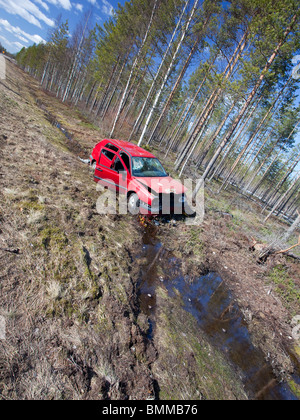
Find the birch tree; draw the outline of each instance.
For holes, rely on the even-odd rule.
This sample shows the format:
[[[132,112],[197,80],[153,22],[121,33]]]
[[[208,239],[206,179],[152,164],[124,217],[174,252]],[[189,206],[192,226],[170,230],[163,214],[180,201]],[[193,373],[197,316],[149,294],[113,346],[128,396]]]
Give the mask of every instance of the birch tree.
[[[231,128],[217,149],[215,153],[207,167],[200,181],[199,180],[193,194],[194,199],[198,192],[202,187],[207,177],[216,161],[226,145],[231,138],[237,127],[242,117],[243,117],[262,84],[268,72],[276,58],[280,50],[285,43],[289,35],[297,21],[299,12],[296,14],[294,14],[291,20],[282,37],[277,44],[273,52],[269,58],[258,79],[255,85],[244,104],[240,112],[236,118]]]
[[[198,4],[199,0],[195,0],[193,8],[190,14],[186,24],[182,32],[182,34],[174,54],[173,55],[170,63],[161,85],[158,90],[151,108],[145,123],[144,127],[138,143],[139,147],[142,143],[150,122],[155,109],[161,96],[163,90],[165,86],[171,72],[173,68],[174,64],[183,42],[189,29],[191,23]],[[183,11],[182,15],[180,21],[185,12],[188,2],[186,2],[186,5]]]
[[[128,78],[127,83],[124,90],[115,119],[111,130],[110,137],[113,138],[114,132],[122,111],[131,81],[137,66],[144,47],[146,43],[150,33],[153,22],[154,17],[158,6],[158,0],[155,0],[155,1],[150,19],[144,38],[135,59],[133,64],[131,68],[130,74]]]
[[[189,0],[186,0],[184,8],[179,18],[168,45],[155,76],[152,83],[142,107],[138,116],[136,119],[133,129],[130,135],[129,140],[130,141],[136,129],[139,125],[143,115],[146,107],[155,87],[157,81],[160,75],[161,70],[165,64],[167,58],[172,45],[174,41],[186,10],[188,6]]]

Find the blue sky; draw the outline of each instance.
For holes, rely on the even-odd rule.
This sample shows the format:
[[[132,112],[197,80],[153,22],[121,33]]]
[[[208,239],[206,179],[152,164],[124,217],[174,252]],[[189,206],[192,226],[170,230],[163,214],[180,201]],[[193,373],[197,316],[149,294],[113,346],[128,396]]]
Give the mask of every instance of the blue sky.
[[[93,20],[101,25],[106,20],[112,15],[114,8],[117,8],[118,4],[124,5],[125,0],[0,0],[0,42],[10,53],[15,53],[24,47],[28,47],[34,43],[47,42],[49,30],[54,27],[56,19],[61,13],[63,22],[68,19],[71,34],[77,23],[87,11],[92,8],[93,12]]]

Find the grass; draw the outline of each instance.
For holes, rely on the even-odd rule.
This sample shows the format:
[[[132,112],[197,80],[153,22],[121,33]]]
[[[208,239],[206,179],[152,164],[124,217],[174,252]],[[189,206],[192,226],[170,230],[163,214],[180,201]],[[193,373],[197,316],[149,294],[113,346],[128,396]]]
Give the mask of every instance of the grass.
[[[58,248],[58,251],[62,251],[66,246],[68,243],[68,239],[65,234],[65,233],[60,230],[60,228],[50,226],[43,229],[40,235],[41,237],[41,242],[44,248],[46,249],[50,249],[56,247]]]
[[[83,121],[82,120],[79,124],[81,127],[92,130],[98,131],[100,130],[99,127],[98,127],[93,124],[89,122]]]
[[[291,380],[288,381],[289,387],[290,385],[291,390],[295,396],[299,399],[300,399],[300,385],[291,379]]]
[[[294,315],[297,315],[297,311],[299,311],[300,295],[300,289],[293,279],[291,279],[288,272],[285,266],[280,264],[276,266],[272,269],[268,275],[269,281],[276,286],[275,290],[280,296],[285,305],[289,310],[293,310]]]

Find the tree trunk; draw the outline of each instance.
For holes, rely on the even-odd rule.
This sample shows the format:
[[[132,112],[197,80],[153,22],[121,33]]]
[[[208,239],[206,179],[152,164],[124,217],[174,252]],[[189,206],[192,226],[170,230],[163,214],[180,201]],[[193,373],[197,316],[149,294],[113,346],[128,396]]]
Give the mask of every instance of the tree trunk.
[[[155,99],[147,118],[145,125],[139,140],[138,144],[140,147],[142,143],[147,130],[149,125],[152,118],[152,116],[160,98],[163,90],[166,84],[174,65],[176,59],[182,44],[185,38],[195,12],[197,7],[198,3],[199,0],[195,0],[195,2],[189,18],[186,25],[179,42],[176,49],[175,53],[174,53],[170,64],[163,80],[162,84],[159,89],[155,97]],[[183,12],[184,14],[185,10],[185,8]],[[149,140],[148,143],[149,145]]]
[[[290,78],[286,84],[281,90],[274,101],[262,120],[259,124],[255,131],[246,144],[240,153],[238,157],[234,163],[229,173],[220,189],[220,191],[226,186],[230,178],[238,164],[258,133],[265,122],[269,116],[283,92],[289,82],[291,78]]]
[[[158,128],[168,109],[169,108],[175,94],[187,70],[192,58],[196,51],[199,43],[200,41],[200,34],[199,34],[183,67],[179,75],[171,92],[161,113],[153,130],[148,142],[149,144],[152,140],[154,135]],[[202,33],[207,26],[207,25],[210,19],[211,15],[209,15],[204,23],[204,28],[203,26]]]
[[[110,138],[113,138],[114,132],[119,119],[123,108],[125,103],[125,98],[127,97],[127,93],[132,79],[133,75],[138,63],[140,56],[148,38],[153,21],[155,13],[157,8],[158,2],[158,0],[156,0],[153,8],[152,13],[148,27],[144,38],[141,47],[140,47],[135,59],[134,63],[133,63],[129,77],[121,99],[117,113],[114,121],[113,124],[110,135]]]
[[[215,106],[224,88],[216,88],[213,92],[201,114],[196,127],[193,131],[187,143],[187,147],[186,149],[178,160],[176,167],[178,169],[191,149],[194,142],[198,143],[197,142],[198,136],[206,122],[207,118],[211,115],[211,113]],[[223,74],[223,80],[228,80],[232,74],[236,65],[242,54],[242,53],[246,46],[248,34],[248,31],[246,31],[243,36],[228,64]]]
[[[179,19],[170,41],[164,55],[162,59],[151,86],[148,92],[146,99],[143,104],[142,108],[136,120],[132,131],[129,137],[129,141],[130,141],[134,133],[139,125],[140,125],[142,116],[143,116],[145,109],[152,94],[156,83],[160,74],[162,68],[165,63],[167,57],[171,47],[173,43],[177,32],[181,23],[183,16],[188,5],[189,1],[187,0],[183,11]]]
[[[280,50],[282,46],[283,46],[297,19],[297,15],[294,15],[291,21],[291,23],[286,30],[284,34],[283,38],[277,45],[273,53],[266,64],[257,82],[252,91],[248,97],[240,113],[236,118],[234,123],[230,130],[224,139],[219,146],[216,152],[210,162],[203,175],[202,179],[198,181],[197,185],[193,193],[193,198],[195,199],[199,190],[202,188],[207,177],[219,156],[228,142],[230,140],[236,129],[251,103],[261,85],[264,79],[266,74],[272,65]]]
[[[289,188],[283,195],[279,200],[278,199],[270,212],[266,218],[265,217],[264,223],[266,223],[271,216],[278,208],[284,201],[285,199],[295,186],[299,180],[300,179],[300,175],[299,173]]]
[[[179,119],[179,125],[176,125],[168,138],[170,143],[168,149],[166,153],[166,157],[168,155],[171,149],[174,145],[179,134],[184,124],[186,119],[192,108],[198,96],[208,77],[208,75],[214,63],[215,62],[211,63],[207,72],[198,89],[191,102],[190,103],[188,102]]]
[[[292,225],[287,231],[283,237],[283,241],[286,242],[288,241],[300,224],[300,215],[298,211],[298,216]]]
[[[92,12],[90,10],[88,17],[87,17],[85,25],[80,42],[76,53],[71,71],[67,82],[65,91],[61,102],[65,102],[69,93],[69,92],[76,70],[81,53],[82,47],[84,40],[85,34],[90,17]]]

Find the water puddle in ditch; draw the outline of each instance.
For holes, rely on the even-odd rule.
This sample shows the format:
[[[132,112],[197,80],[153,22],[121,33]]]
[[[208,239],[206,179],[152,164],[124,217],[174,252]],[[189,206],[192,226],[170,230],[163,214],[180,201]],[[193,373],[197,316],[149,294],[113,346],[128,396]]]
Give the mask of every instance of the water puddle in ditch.
[[[156,288],[163,283],[172,298],[175,294],[174,288],[182,297],[184,309],[195,317],[201,330],[205,332],[211,343],[223,352],[233,367],[241,372],[245,389],[251,399],[266,400],[297,400],[287,384],[278,382],[270,364],[266,360],[263,353],[252,344],[251,338],[243,315],[232,295],[218,274],[212,273],[192,279],[183,276],[181,269],[181,261],[172,255],[172,253],[165,249],[155,236],[155,231],[146,229],[143,239],[143,248],[140,256],[143,268],[139,286],[141,310],[149,317],[149,326],[148,337],[152,338],[155,331]],[[300,378],[295,375],[293,379],[296,383],[300,383]]]

